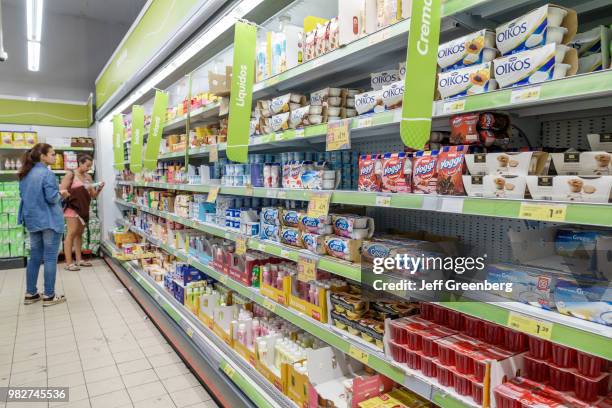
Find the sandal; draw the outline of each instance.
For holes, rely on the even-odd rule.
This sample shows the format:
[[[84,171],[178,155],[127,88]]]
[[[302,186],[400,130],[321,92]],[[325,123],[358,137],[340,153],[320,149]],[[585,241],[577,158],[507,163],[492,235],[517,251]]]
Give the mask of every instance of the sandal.
[[[27,305],[32,304],[40,300],[41,300],[41,295],[37,293],[38,294],[32,295],[26,294],[24,300],[24,305]]]
[[[74,264],[66,265],[64,269],[68,271],[79,271],[80,269],[80,267],[76,264],[72,263]]]
[[[87,261],[80,261],[78,264],[78,266],[85,267],[91,267],[94,265],[91,262]]]
[[[43,307],[46,307],[55,305],[66,302],[66,297],[63,295],[59,296],[55,295],[52,297],[46,298],[48,297],[43,298]]]

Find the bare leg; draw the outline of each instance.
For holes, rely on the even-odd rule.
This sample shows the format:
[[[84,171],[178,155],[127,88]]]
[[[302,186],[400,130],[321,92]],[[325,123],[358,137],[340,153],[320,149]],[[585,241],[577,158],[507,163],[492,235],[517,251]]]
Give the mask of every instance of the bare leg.
[[[65,217],[67,228],[66,236],[64,242],[64,254],[66,262],[66,265],[70,265],[73,263],[72,252],[73,242],[78,232],[80,222],[77,218],[69,217]]]
[[[79,221],[77,217],[78,228],[74,243],[75,243],[74,251],[75,251],[77,265],[79,265],[82,261],[82,235],[84,231],[84,225],[81,224],[80,219]]]

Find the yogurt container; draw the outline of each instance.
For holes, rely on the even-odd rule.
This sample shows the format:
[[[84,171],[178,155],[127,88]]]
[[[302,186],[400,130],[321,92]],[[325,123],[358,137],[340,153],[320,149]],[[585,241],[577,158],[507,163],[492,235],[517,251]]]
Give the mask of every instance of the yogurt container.
[[[388,71],[384,71],[371,74],[371,88],[374,90],[381,90],[384,86],[389,85],[400,80],[400,78],[398,70],[390,70]]]
[[[453,70],[469,66],[491,61],[496,57],[497,53],[495,46],[495,32],[487,30],[481,30],[446,43],[439,46],[438,51],[438,64],[443,71]]]
[[[392,110],[398,108],[402,106],[404,90],[404,81],[399,81],[383,87],[382,91],[383,93],[382,97],[384,105],[387,110]]]
[[[553,79],[559,79],[570,75],[574,75],[577,71],[577,64],[576,51],[570,48],[553,44],[548,44],[546,46],[493,60],[494,74],[500,88],[504,88],[541,83]],[[556,57],[564,55],[564,60],[560,60]]]
[[[383,90],[375,91],[362,93],[355,96],[355,109],[358,115],[366,114],[369,113],[382,112],[385,110],[383,100]]]
[[[567,44],[576,35],[577,23],[577,16],[574,10],[548,4],[538,8],[526,14],[511,21],[501,25],[496,28],[496,46],[502,55],[512,54],[536,48],[551,43],[562,44]]]
[[[454,98],[483,93],[497,88],[497,83],[492,74],[492,64],[489,62],[483,64],[467,67],[438,74],[438,91],[442,99]]]

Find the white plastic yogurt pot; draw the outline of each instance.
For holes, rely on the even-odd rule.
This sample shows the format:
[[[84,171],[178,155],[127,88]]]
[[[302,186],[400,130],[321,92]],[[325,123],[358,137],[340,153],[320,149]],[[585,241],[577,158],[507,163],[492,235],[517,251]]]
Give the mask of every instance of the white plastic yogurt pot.
[[[567,52],[570,48],[569,46],[558,44],[556,47],[555,60],[557,63],[561,63],[564,59]]]
[[[492,47],[484,47],[482,53],[483,51],[483,62],[488,62],[492,61],[496,58],[498,54],[498,50],[496,48]]]
[[[329,96],[333,97],[337,97],[340,96],[341,92],[341,88],[329,88]]]
[[[309,112],[310,115],[320,115],[322,112],[322,106],[320,106],[310,105]]]
[[[554,69],[553,76],[552,80],[558,79],[565,78],[567,74],[567,72],[571,66],[570,64],[566,64],[560,63],[562,64],[555,64]]]
[[[328,107],[328,109],[327,111],[329,116],[339,116],[341,108],[339,107]]]
[[[496,38],[496,34],[494,31],[486,30],[485,32],[484,39],[485,39],[484,43],[484,47],[487,48],[495,48]]]
[[[308,118],[309,123],[315,125],[320,124],[322,121],[322,116],[320,115],[314,115],[310,114]]]
[[[355,104],[355,99],[354,97],[352,98],[347,98],[346,101],[346,106],[350,108],[354,108]]]
[[[567,14],[567,10],[560,8],[552,6],[548,6],[548,27],[559,27]]]
[[[549,26],[548,28],[547,26],[546,44],[554,43],[557,44],[561,44],[564,36],[567,31],[567,28],[563,27],[553,27]]]

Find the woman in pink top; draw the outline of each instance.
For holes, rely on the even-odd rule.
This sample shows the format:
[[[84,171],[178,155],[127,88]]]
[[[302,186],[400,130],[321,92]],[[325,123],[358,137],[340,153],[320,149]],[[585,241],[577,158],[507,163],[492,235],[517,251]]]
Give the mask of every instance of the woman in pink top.
[[[64,212],[67,230],[64,242],[64,252],[66,263],[65,270],[76,271],[80,270],[80,266],[87,267],[92,266],[91,262],[83,261],[81,252],[82,242],[82,235],[87,224],[83,219],[73,208],[67,207]],[[77,156],[78,167],[73,171],[69,171],[62,180],[60,189],[73,190],[83,187],[87,190],[91,198],[96,198],[106,183],[103,182],[96,186],[93,182],[92,176],[88,173],[92,166],[93,160],[90,155],[85,154]],[[72,255],[73,245],[76,257],[76,263],[73,263]]]

